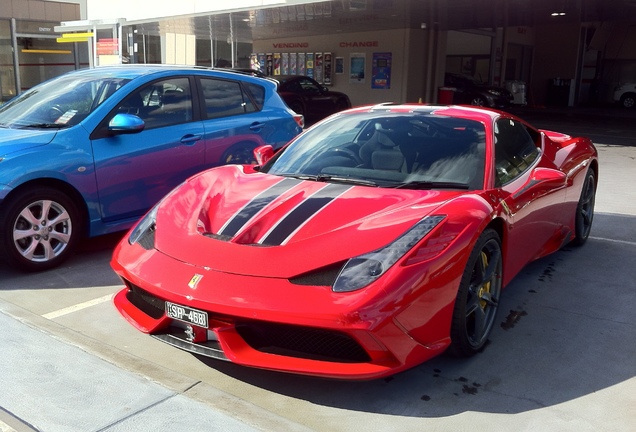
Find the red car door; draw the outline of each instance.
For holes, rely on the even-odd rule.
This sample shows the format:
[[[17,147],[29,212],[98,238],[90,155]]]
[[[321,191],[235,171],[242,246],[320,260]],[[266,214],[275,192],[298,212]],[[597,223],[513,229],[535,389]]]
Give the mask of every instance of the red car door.
[[[541,162],[541,138],[539,134],[526,128],[523,124],[509,119],[500,119],[495,126],[495,163],[502,201],[502,205],[509,218],[509,230],[507,234],[507,266],[506,283],[528,262],[559,248],[567,237],[565,229],[568,214],[564,211],[566,196],[566,175],[555,168],[545,167]]]

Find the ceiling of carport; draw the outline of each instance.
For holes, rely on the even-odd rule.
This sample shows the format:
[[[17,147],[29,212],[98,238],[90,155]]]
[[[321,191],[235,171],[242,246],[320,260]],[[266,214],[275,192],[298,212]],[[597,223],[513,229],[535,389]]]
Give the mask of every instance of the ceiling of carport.
[[[543,24],[564,22],[629,21],[636,25],[636,0],[339,0],[335,1],[235,12],[229,14],[180,17],[150,23],[136,24],[137,30],[143,33],[159,35],[164,32],[194,34],[199,38],[225,39],[232,33],[232,39],[243,43],[263,39],[286,39],[314,35],[375,31],[392,29],[434,27],[444,30],[454,30],[488,28],[506,26],[534,26]],[[552,16],[552,12],[564,12],[562,16]]]

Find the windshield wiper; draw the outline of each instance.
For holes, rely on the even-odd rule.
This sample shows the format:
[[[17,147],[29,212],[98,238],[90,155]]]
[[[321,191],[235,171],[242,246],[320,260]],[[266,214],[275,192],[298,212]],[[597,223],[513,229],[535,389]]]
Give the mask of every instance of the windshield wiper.
[[[424,181],[410,181],[408,182],[400,183],[394,186],[394,188],[402,188],[425,189],[461,189],[466,190],[470,188],[469,184],[464,183],[454,182],[446,182]]]
[[[283,173],[281,176],[294,178],[302,180],[307,180],[321,182],[335,182],[342,183],[359,185],[372,186],[376,187],[379,185],[373,181],[355,178],[335,176],[326,174],[310,175],[301,174]]]
[[[69,126],[65,124],[51,123],[36,123],[34,124],[30,124],[22,126],[22,128],[34,128],[49,129],[47,128],[55,129],[59,129],[64,128]]]

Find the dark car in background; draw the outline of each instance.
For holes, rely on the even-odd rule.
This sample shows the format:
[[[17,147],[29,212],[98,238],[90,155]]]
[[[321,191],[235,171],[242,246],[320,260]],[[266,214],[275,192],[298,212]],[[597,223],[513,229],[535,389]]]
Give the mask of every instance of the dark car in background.
[[[282,98],[293,111],[304,116],[307,123],[313,123],[335,113],[351,107],[351,103],[349,97],[343,93],[329,90],[310,77],[299,75],[292,75],[286,76],[282,75],[280,76],[269,77],[279,83],[278,92]]]
[[[310,77],[302,75],[285,75],[269,76],[258,70],[247,68],[231,68],[232,71],[269,79],[277,83],[278,87],[278,92],[287,105],[297,113],[303,115],[306,122],[310,124],[320,120],[332,114],[350,108],[351,104],[349,97],[344,93],[330,90]]]
[[[504,88],[500,87],[492,86],[482,83],[471,77],[464,75],[452,73],[445,73],[444,87],[453,89],[453,104],[464,104],[494,108],[505,108],[511,105],[514,98],[511,92]]]
[[[83,235],[95,236],[127,229],[172,189],[194,174],[217,165],[250,163],[253,159],[253,148],[268,144],[279,148],[301,132],[302,117],[287,107],[278,94],[276,84],[268,80],[231,72],[190,67],[130,65],[87,69],[69,73],[32,88],[0,107],[0,253],[9,265],[26,270],[43,270],[59,264],[69,255]]]

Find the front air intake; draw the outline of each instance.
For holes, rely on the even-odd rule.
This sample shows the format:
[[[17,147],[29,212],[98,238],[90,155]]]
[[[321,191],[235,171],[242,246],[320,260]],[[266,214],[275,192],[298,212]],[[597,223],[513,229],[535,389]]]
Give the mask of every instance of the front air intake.
[[[165,302],[153,295],[128,281],[125,281],[129,289],[127,296],[128,300],[136,307],[146,314],[154,319],[159,319],[165,314]]]
[[[359,363],[370,361],[370,357],[366,352],[353,338],[343,333],[327,330],[283,324],[260,322],[237,322],[236,329],[240,336],[253,348],[259,351],[268,353],[308,359],[334,362]]]

